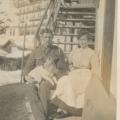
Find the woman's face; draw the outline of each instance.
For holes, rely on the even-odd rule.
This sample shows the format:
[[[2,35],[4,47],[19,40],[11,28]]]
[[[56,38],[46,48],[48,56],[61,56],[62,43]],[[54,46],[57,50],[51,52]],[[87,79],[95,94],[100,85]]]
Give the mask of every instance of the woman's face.
[[[52,59],[50,58],[51,59],[48,58],[45,63],[44,66],[49,72],[53,73],[57,73],[58,72],[56,67],[55,64],[54,64]]]
[[[52,63],[53,64],[52,60],[49,58],[47,58],[44,65],[45,67],[49,67]]]
[[[44,33],[42,36],[41,41],[42,39],[41,44],[41,45],[45,47],[45,48],[51,45],[52,43],[52,35],[48,33]]]
[[[81,47],[81,48],[85,48],[88,47],[88,39],[86,35],[85,35],[81,37],[80,36],[79,43]]]

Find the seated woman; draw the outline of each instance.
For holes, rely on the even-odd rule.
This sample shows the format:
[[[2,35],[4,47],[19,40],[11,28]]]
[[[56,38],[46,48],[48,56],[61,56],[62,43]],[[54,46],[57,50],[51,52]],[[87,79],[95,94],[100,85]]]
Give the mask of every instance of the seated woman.
[[[86,89],[91,79],[92,75],[97,75],[98,78],[100,76],[98,56],[96,55],[95,51],[88,47],[89,35],[90,34],[86,33],[82,35],[77,39],[79,39],[79,43],[80,47],[76,48],[78,49],[73,50],[70,56],[71,59],[72,71],[69,72],[68,75],[64,76],[58,80],[57,87],[55,92],[53,96],[52,95],[52,100],[54,104],[58,105],[58,101],[59,103],[59,108],[63,109],[63,110],[72,115],[81,115],[82,113],[82,109],[84,106],[84,98]],[[60,103],[61,100],[61,105]]]

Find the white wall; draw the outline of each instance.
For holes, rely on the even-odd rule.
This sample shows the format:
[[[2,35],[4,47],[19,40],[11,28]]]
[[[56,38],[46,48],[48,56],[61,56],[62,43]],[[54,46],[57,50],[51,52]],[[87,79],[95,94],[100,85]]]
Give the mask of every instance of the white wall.
[[[111,78],[111,83],[110,90],[114,97],[116,98],[116,87],[117,81],[116,83],[117,79],[116,81],[117,77],[116,78],[117,74],[117,30],[116,25],[117,27],[116,20],[117,16],[116,15],[118,14],[115,14],[115,24],[114,31],[115,29],[114,34],[113,48],[113,52],[112,65]],[[117,10],[117,6],[116,9],[115,11]],[[116,13],[118,12],[116,12],[114,12]],[[116,3],[117,5],[117,2]]]
[[[120,120],[120,72],[119,74],[120,68],[120,52],[119,54],[120,48],[120,33],[119,35],[120,27],[120,0],[116,0],[117,4],[116,6],[117,8],[117,26],[116,27],[117,31],[116,29],[117,35],[117,120]]]
[[[100,0],[99,7],[97,10],[97,14],[96,29],[96,41],[95,46],[96,46],[95,48],[99,55],[100,61],[101,64],[102,53],[103,39],[104,29],[104,25],[105,11],[106,1],[104,0]],[[115,96],[113,97],[116,97],[116,56],[117,58],[116,53],[117,53],[116,50],[116,43],[117,45],[116,40],[116,35],[114,34],[113,50],[112,65],[111,78],[110,89],[111,93]],[[115,32],[116,34],[116,31]]]
[[[103,38],[104,24],[105,10],[105,0],[100,0],[99,7],[97,9],[97,15],[96,19],[97,17],[96,24],[96,39],[95,48],[98,53],[100,60],[100,64],[101,62],[102,50],[103,42]]]

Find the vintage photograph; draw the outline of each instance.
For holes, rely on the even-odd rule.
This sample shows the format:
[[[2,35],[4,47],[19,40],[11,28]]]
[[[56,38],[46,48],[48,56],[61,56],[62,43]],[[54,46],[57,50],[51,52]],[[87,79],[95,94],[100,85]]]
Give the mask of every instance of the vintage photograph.
[[[117,0],[0,0],[0,120],[116,120],[117,95],[116,88],[117,84],[116,71],[117,52],[116,21],[116,10]]]

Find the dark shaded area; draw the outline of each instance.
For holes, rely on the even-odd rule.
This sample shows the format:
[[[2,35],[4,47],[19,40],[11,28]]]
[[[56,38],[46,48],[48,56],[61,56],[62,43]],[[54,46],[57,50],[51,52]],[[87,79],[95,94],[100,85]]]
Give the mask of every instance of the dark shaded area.
[[[0,56],[0,69],[3,70],[9,71],[13,71],[21,69],[22,58],[9,58],[2,56]],[[25,65],[27,60],[29,56],[30,55],[24,57],[24,65]]]
[[[32,113],[35,119],[36,120],[45,120],[45,118],[44,118],[42,109],[40,101],[38,100],[37,93],[33,84],[16,84],[12,85],[0,87],[0,120],[29,120],[30,114],[30,112],[29,114],[26,108],[26,103],[28,101],[29,101],[32,109]],[[26,102],[26,100],[26,97],[28,98]]]
[[[106,91],[100,79],[99,79],[95,76],[93,76],[86,90],[85,97],[85,104],[83,112],[83,120],[116,120],[116,101],[112,95],[111,94],[109,95]]]
[[[30,0],[28,1],[33,2],[39,1],[41,0]]]

